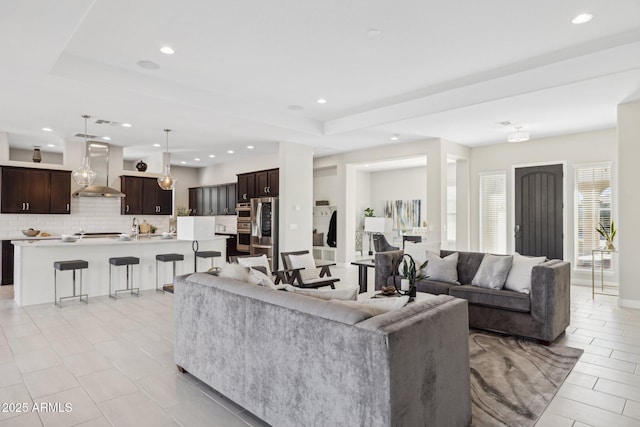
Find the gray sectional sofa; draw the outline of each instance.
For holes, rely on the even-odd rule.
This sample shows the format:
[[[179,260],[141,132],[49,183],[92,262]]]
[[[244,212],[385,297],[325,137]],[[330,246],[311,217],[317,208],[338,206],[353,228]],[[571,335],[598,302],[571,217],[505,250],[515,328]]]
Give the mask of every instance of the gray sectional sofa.
[[[467,306],[466,301],[443,295],[408,304],[401,309],[374,316],[358,308],[341,304],[333,300],[324,300],[200,273],[175,278],[175,360],[177,365],[270,424],[280,426],[463,426],[470,425],[471,417]]]
[[[570,320],[570,263],[560,260],[549,260],[532,268],[531,279],[531,293],[526,294],[509,290],[489,289],[470,285],[484,257],[484,253],[459,251],[457,268],[459,284],[446,283],[427,279],[416,282],[417,291],[438,295],[446,294],[467,300],[469,304],[469,327],[538,339],[545,344],[552,342],[566,329]],[[403,253],[401,250],[377,253],[375,257],[376,289],[393,283],[393,266]],[[441,250],[439,256],[444,257],[455,251]]]

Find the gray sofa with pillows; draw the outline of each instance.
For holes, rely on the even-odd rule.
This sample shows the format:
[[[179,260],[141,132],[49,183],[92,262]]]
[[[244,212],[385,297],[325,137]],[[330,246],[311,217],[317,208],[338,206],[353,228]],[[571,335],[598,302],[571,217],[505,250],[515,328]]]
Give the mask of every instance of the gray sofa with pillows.
[[[321,299],[204,273],[175,277],[175,361],[177,365],[270,424],[281,426],[467,426],[471,421],[467,305],[465,301],[444,295],[436,296],[375,316],[364,310],[332,300]]]
[[[513,256],[499,256],[474,252],[460,252],[441,250],[439,255],[442,260],[457,258],[454,271],[437,265],[439,261],[435,259],[432,266],[430,277],[416,282],[417,291],[439,295],[446,294],[467,300],[469,304],[469,327],[494,331],[537,339],[546,344],[552,342],[566,329],[570,321],[570,263],[560,260],[551,260],[527,258],[517,254]],[[376,289],[398,282],[399,275],[393,275],[393,267],[398,259],[403,255],[403,251],[378,252],[375,257]],[[504,289],[505,282],[510,285],[511,289]],[[429,274],[430,260],[425,273]],[[480,269],[484,259],[486,265]]]

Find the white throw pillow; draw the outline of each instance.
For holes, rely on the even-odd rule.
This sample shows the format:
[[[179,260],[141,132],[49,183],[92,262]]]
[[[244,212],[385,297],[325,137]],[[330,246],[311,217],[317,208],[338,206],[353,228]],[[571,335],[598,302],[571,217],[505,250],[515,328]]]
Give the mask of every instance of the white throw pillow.
[[[245,282],[248,282],[249,274],[249,269],[241,265],[234,263],[225,263],[221,268],[220,273],[217,275],[220,277],[228,278]]]
[[[430,251],[426,253],[426,260],[429,261],[426,267],[426,274],[429,280],[438,281],[455,284],[459,284],[458,279],[457,266],[459,253],[455,252],[443,258],[442,258],[437,254]]]
[[[314,257],[309,253],[305,254],[299,255],[289,255],[290,262],[293,269],[298,269],[303,268],[300,272],[301,277],[304,283],[319,278],[319,273],[316,267]]]
[[[507,255],[501,255],[485,254],[479,267],[472,281],[471,285],[490,289],[502,289],[504,285],[512,265],[513,256]]]
[[[237,258],[238,264],[250,268],[255,266],[264,267],[266,270],[268,276],[270,277],[272,273],[269,262],[267,256],[264,254],[258,257],[241,257]]]
[[[264,286],[273,289],[278,289],[271,278],[265,274],[261,271],[251,268],[249,272],[248,282],[255,285]]]
[[[386,313],[387,312],[397,310],[405,306],[409,300],[409,296],[402,296],[400,297],[374,298],[358,301],[338,301],[339,303],[353,307],[355,307],[370,313],[373,316]]]
[[[414,259],[417,269],[421,266],[427,258],[427,252],[432,252],[438,254],[440,253],[440,242],[435,242],[429,241],[421,242],[417,243],[412,241],[406,241],[404,248],[404,253],[410,255]],[[402,264],[399,265],[398,273],[402,276]],[[420,272],[418,271],[415,273],[420,274]]]
[[[505,283],[504,289],[513,290],[521,293],[530,294],[532,268],[536,265],[543,263],[547,259],[543,256],[539,257],[531,257],[523,256],[516,252],[513,257],[513,262]]]
[[[284,288],[285,290],[299,294],[310,296],[327,300],[333,299],[340,300],[356,300],[359,292],[359,286],[344,286],[337,289],[306,289],[297,287],[290,285],[286,285]]]

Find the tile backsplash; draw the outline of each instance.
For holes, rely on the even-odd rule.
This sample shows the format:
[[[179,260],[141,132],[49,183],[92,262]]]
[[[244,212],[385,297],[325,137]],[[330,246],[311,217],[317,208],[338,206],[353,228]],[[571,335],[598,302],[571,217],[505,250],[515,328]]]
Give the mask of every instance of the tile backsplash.
[[[23,237],[21,230],[31,228],[38,229],[56,236],[63,234],[72,234],[83,228],[88,232],[130,232],[134,215],[120,215],[120,209],[121,201],[117,198],[85,197],[85,198],[71,198],[71,215],[41,214],[0,214],[0,239],[5,240],[14,238]],[[169,231],[169,222],[170,216],[136,215],[141,224],[144,220],[158,228],[158,233]]]

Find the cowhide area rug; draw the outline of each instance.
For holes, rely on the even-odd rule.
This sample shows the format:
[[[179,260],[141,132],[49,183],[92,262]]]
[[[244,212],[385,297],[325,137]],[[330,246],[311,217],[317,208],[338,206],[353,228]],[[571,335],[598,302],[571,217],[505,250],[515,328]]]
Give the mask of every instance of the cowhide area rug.
[[[473,420],[471,425],[475,427],[488,426],[533,426],[566,378],[582,353],[582,350],[555,344],[545,346],[528,339],[472,330],[469,335],[471,378],[472,414]]]

